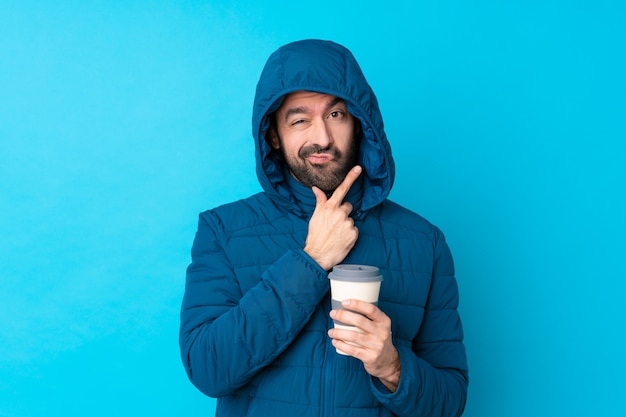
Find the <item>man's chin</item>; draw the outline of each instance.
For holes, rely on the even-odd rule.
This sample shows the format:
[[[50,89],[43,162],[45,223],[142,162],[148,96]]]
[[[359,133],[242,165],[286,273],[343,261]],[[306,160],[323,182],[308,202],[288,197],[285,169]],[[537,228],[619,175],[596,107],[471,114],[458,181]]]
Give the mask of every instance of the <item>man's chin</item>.
[[[314,185],[322,190],[327,193],[332,193],[341,183],[344,179],[333,175],[332,177],[319,178],[315,180]]]
[[[318,164],[311,164],[307,162],[305,170],[303,165],[296,170],[290,170],[293,177],[306,187],[310,187],[315,186],[327,193],[333,192],[344,179],[348,171],[342,173],[335,164],[330,163]]]

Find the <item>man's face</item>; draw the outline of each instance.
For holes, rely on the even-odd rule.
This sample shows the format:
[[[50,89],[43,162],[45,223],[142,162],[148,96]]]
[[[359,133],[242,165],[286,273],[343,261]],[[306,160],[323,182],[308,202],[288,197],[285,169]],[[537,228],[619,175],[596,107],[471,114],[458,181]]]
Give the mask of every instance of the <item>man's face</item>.
[[[291,174],[294,178],[307,187],[316,186],[326,192],[332,192],[342,182],[349,170],[357,164],[358,154],[358,144],[355,118],[347,111],[344,101],[331,95],[305,91],[300,91],[288,94],[275,114],[276,131],[277,135],[270,133],[271,144],[276,149],[281,149]]]

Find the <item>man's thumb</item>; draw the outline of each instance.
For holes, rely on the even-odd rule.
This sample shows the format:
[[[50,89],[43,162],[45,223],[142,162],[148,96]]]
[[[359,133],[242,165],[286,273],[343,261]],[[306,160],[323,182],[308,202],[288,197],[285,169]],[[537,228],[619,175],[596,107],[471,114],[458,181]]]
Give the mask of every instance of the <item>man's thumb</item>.
[[[315,186],[312,186],[312,190],[316,198],[316,205],[318,206],[326,202],[328,199],[326,195],[322,190]]]

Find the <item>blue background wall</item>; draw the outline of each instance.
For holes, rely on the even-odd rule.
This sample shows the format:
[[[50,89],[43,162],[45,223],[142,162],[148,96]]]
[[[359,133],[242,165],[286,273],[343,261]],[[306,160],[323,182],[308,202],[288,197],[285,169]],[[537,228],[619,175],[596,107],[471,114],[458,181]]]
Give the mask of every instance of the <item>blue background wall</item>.
[[[335,40],[351,48],[378,95],[399,173],[392,198],[429,218],[443,229],[455,254],[472,384],[465,416],[626,416],[624,401],[626,290],[624,264],[626,249],[625,144],[625,7],[621,1],[496,0],[376,2],[348,1],[299,5],[274,1],[90,1],[60,2],[4,0],[0,5],[0,416],[145,416],[212,415],[214,400],[202,396],[185,378],[177,347],[178,312],[198,211],[259,191],[254,171],[250,118],[255,83],[267,56],[284,42],[311,37]]]

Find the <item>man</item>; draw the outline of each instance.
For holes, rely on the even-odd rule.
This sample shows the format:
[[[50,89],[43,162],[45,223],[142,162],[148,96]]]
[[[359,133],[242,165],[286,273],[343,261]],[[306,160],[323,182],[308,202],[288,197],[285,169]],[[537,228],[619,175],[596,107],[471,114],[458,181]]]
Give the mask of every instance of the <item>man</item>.
[[[350,51],[332,42],[309,40],[287,44],[270,56],[258,82],[253,113],[253,133],[256,149],[257,175],[264,191],[248,198],[202,213],[193,245],[181,315],[180,344],[183,363],[191,381],[204,393],[217,399],[217,416],[460,416],[465,405],[468,377],[460,320],[457,312],[458,294],[451,255],[442,233],[421,217],[387,199],[396,173],[377,100]],[[356,300],[344,302],[345,309],[331,310],[327,273],[340,263],[377,265],[384,276],[378,306]],[[362,332],[332,329],[333,319],[359,328]],[[336,348],[346,352],[347,356],[336,354]]]

